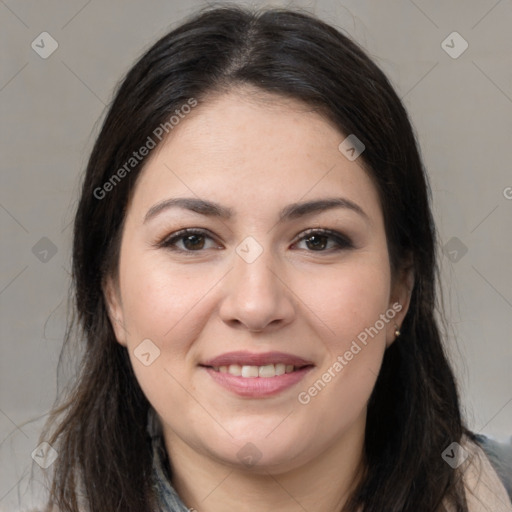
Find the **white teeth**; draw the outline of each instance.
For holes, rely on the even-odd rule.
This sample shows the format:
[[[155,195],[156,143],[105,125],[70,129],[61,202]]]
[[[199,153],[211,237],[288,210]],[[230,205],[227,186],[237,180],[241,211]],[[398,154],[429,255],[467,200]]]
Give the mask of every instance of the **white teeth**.
[[[259,377],[263,377],[265,378],[270,377],[274,377],[276,374],[275,370],[275,366],[272,364],[268,364],[270,365],[261,366],[259,367],[258,372]]]
[[[227,366],[213,367],[214,370],[221,373],[228,373],[235,376],[240,376],[246,378],[255,378],[253,377],[269,378],[293,372],[295,367],[292,365],[287,365],[280,363],[276,364],[270,364],[259,366],[246,365],[242,366],[235,364]]]
[[[275,375],[279,376],[284,374],[286,369],[286,365],[281,363],[275,365]]]
[[[242,371],[241,373],[242,377],[258,377],[259,370],[257,366],[244,366],[242,367]]]
[[[229,373],[236,376],[241,376],[242,372],[241,371],[241,366],[233,364],[228,366],[228,373]]]

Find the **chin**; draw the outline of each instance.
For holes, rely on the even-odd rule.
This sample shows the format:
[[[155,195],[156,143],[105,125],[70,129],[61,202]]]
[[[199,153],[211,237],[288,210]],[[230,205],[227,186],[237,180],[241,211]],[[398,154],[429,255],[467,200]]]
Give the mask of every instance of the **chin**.
[[[302,436],[293,434],[289,431],[284,429],[280,431],[267,429],[263,435],[259,432],[247,430],[242,434],[231,439],[229,443],[221,445],[213,440],[208,448],[214,457],[218,459],[223,463],[237,469],[264,474],[269,472],[276,474],[288,471],[305,462],[307,457],[306,452],[311,446],[311,440],[306,439]],[[274,430],[278,423],[273,423]]]

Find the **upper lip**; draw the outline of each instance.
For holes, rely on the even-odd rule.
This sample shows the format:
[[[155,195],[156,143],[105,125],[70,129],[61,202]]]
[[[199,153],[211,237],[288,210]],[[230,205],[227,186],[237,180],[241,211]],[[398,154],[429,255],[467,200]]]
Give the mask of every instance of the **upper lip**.
[[[202,366],[209,366],[213,367],[228,366],[234,364],[242,366],[262,366],[270,364],[280,364],[293,365],[297,367],[312,365],[312,362],[294,355],[281,352],[252,353],[247,351],[236,351],[225,353],[201,363]]]

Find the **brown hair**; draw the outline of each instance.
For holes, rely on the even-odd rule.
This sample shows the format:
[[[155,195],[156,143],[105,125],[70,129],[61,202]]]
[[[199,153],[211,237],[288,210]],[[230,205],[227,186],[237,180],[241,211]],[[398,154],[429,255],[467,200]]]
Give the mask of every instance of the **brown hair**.
[[[463,426],[455,380],[445,353],[434,313],[436,306],[436,233],[430,207],[429,188],[411,124],[404,107],[384,74],[357,44],[334,28],[305,13],[281,9],[250,11],[235,6],[202,11],[160,39],[145,53],[124,78],[109,109],[91,155],[85,175],[74,225],[73,264],[76,318],[69,327],[65,347],[77,339],[84,347],[74,387],[53,411],[43,437],[58,449],[49,502],[64,512],[78,512],[78,504],[93,512],[143,512],[153,510],[154,498],[151,482],[151,454],[146,422],[149,405],[134,376],[126,349],[117,343],[107,313],[103,290],[104,277],[116,271],[121,234],[126,208],[145,159],[135,166],[104,198],[98,199],[97,191],[174,111],[193,97],[200,102],[210,93],[245,84],[313,106],[346,134],[356,134],[366,147],[362,158],[379,192],[392,267],[397,270],[411,255],[415,279],[409,311],[402,326],[402,334],[385,353],[383,365],[368,405],[365,445],[368,472],[344,509],[352,512],[361,506],[365,512],[429,512],[440,510],[443,502],[451,502],[457,512],[467,511],[459,473],[444,462],[441,455],[446,447],[470,432]]]

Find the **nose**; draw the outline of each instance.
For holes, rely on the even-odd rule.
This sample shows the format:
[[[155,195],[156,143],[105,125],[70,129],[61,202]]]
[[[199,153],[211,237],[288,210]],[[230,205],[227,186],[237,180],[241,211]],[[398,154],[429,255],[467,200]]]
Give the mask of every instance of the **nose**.
[[[235,253],[234,258],[234,268],[226,277],[223,298],[219,311],[219,315],[224,322],[232,327],[244,328],[252,332],[259,332],[278,329],[290,323],[294,319],[295,311],[292,291],[283,273],[275,263],[272,255],[269,250],[265,250],[255,261],[249,263]]]

